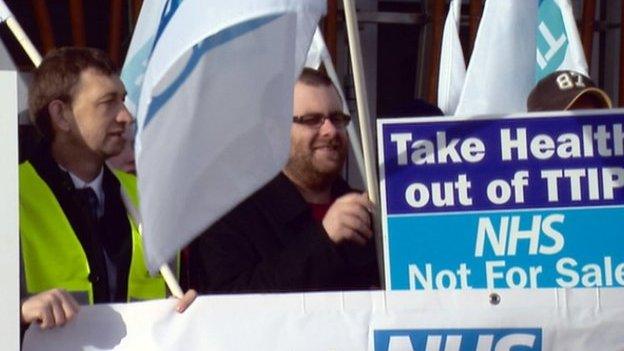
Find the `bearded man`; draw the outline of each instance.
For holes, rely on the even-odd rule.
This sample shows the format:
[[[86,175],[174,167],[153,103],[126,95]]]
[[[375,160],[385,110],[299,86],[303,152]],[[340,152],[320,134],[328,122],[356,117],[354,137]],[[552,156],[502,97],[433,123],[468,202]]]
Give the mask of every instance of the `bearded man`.
[[[340,95],[325,74],[311,69],[304,69],[294,88],[294,112],[289,160],[280,174],[221,219],[200,236],[192,245],[191,258],[191,285],[201,293],[322,291],[367,289],[378,286],[378,273],[371,221],[372,205],[366,194],[353,191],[340,176],[348,149],[346,128],[351,118],[343,113]]]

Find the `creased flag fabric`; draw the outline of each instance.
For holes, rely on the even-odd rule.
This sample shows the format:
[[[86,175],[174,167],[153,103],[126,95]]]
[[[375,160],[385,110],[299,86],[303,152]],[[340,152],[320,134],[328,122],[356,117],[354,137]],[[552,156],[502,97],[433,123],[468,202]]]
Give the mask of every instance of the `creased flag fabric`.
[[[292,114],[293,84],[304,63],[316,25],[326,6],[324,0],[240,0],[234,3],[211,0],[186,0],[173,5],[166,4],[150,58],[146,68],[139,98],[137,121],[137,164],[145,249],[147,264],[152,272],[175,255],[177,251],[238,203],[278,173],[287,160]]]
[[[306,58],[305,67],[316,69],[320,69],[321,65],[331,60],[331,58],[323,38],[323,35],[318,25],[313,35],[313,39],[311,44]]]
[[[12,14],[10,10],[6,4],[4,0],[0,0],[0,23],[4,22],[5,21],[10,17],[12,17]]]
[[[537,46],[536,53],[536,70],[535,83],[552,72],[559,70],[573,70],[588,76],[588,67],[575,20],[572,7],[569,0],[540,0],[538,15],[538,26],[536,42]]]
[[[482,18],[470,62],[467,69],[465,81],[455,115],[473,116],[487,114],[508,113],[526,111],[526,99],[535,82],[535,56],[538,0],[488,0],[485,4]]]
[[[440,64],[438,90],[438,107],[443,111],[445,115],[454,115],[456,110],[464,83],[466,74],[466,67],[459,35],[459,31],[461,12],[461,0],[452,0],[445,24],[442,42]]]

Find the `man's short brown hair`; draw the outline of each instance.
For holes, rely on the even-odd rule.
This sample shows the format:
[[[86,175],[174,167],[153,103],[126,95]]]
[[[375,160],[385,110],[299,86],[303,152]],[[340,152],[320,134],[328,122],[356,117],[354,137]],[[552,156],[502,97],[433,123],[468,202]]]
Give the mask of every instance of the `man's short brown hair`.
[[[117,73],[115,66],[103,51],[92,48],[64,47],[50,52],[46,55],[41,64],[33,73],[33,79],[29,88],[28,101],[29,112],[31,120],[45,139],[51,141],[53,137],[53,132],[47,106],[53,101],[57,99],[70,104],[73,98],[74,88],[80,79],[80,75],[84,70],[92,68],[106,75],[112,75]]]
[[[305,67],[299,77],[297,81],[310,86],[318,87],[316,86],[334,86],[331,80],[324,71]]]

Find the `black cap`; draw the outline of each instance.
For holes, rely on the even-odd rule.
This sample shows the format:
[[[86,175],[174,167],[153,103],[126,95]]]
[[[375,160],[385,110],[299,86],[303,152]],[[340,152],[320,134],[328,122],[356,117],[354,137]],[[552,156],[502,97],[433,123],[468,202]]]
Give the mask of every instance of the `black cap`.
[[[530,94],[527,101],[527,108],[529,112],[538,111],[555,111],[568,110],[582,97],[592,97],[596,108],[612,108],[612,102],[606,93],[595,85],[593,81],[588,77],[580,73],[568,70],[554,72],[539,81]]]

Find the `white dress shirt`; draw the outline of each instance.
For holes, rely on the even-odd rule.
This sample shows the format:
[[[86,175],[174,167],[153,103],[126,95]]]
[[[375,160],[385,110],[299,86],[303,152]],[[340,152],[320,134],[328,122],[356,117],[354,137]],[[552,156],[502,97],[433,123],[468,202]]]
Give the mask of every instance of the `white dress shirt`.
[[[104,213],[104,202],[105,198],[102,181],[103,181],[103,166],[98,175],[90,182],[86,182],[81,179],[70,171],[64,170],[68,172],[76,189],[83,189],[89,187],[93,189],[98,199],[98,208],[97,213],[100,218]]]

